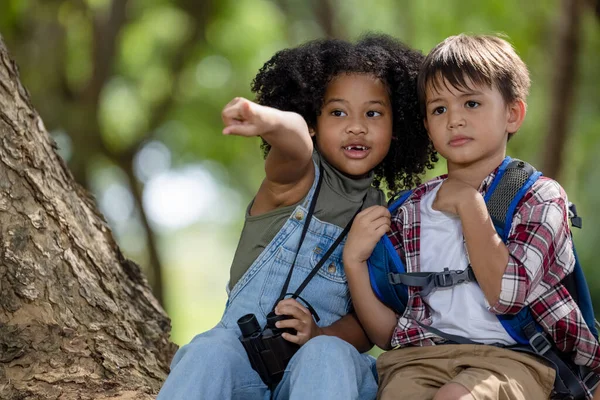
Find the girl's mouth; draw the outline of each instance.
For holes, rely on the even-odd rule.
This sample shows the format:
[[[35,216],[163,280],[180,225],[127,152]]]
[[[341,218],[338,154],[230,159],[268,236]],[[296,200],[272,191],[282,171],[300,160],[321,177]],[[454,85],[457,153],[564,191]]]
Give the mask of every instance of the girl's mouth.
[[[354,159],[361,159],[367,156],[370,149],[369,147],[362,145],[349,145],[343,147],[344,152],[347,157]]]

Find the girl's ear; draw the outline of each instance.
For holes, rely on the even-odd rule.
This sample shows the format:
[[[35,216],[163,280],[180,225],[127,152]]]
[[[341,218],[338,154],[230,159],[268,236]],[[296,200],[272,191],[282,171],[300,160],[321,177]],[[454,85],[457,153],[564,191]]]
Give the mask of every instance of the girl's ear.
[[[526,115],[526,105],[524,101],[519,98],[511,103],[508,107],[507,124],[507,133],[512,134],[518,131],[522,124]]]
[[[309,128],[309,133],[311,137],[314,137],[316,133],[317,132],[313,129],[315,128]]]

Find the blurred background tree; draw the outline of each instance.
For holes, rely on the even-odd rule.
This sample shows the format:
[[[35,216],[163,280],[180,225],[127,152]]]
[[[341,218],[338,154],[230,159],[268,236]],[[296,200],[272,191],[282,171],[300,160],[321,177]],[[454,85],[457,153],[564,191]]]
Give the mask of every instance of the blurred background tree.
[[[233,96],[253,97],[248,88],[257,70],[278,50],[324,36],[354,39],[367,30],[389,33],[426,53],[445,37],[462,32],[506,34],[529,67],[533,82],[525,125],[509,144],[509,154],[529,161],[563,184],[584,220],[584,230],[573,232],[597,309],[600,314],[600,269],[595,247],[600,241],[600,215],[593,212],[600,207],[600,170],[594,157],[600,153],[600,90],[600,2],[596,0],[552,0],[528,3],[518,0],[394,0],[309,0],[3,0],[0,4],[0,32],[20,68],[21,79],[77,180],[94,194],[124,253],[142,266],[155,293],[173,320],[173,341],[181,345],[217,323],[224,307],[229,269],[243,221],[244,210],[263,177],[263,164],[258,140],[221,136],[220,110]],[[429,176],[441,172],[442,163]]]

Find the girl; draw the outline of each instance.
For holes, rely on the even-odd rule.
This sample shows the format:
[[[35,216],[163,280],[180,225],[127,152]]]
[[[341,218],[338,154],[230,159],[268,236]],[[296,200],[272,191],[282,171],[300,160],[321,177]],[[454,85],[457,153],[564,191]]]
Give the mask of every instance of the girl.
[[[422,55],[388,36],[370,34],[355,44],[329,39],[310,42],[299,47],[280,51],[261,68],[251,87],[257,96],[256,103],[238,97],[226,105],[222,113],[225,135],[260,136],[264,141],[266,177],[248,208],[245,223],[230,272],[229,298],[222,320],[215,328],[198,336],[177,352],[172,363],[172,370],[157,399],[261,399],[269,396],[279,399],[374,399],[378,388],[371,357],[363,353],[372,346],[354,315],[341,257],[345,235],[355,215],[360,209],[385,203],[383,192],[377,188],[382,178],[391,190],[414,185],[426,167],[431,167],[436,157],[423,126],[416,95],[416,79]],[[262,328],[270,311],[287,318],[275,326],[292,330],[281,335],[286,341],[301,346],[288,363],[281,381],[268,388],[253,368],[241,341],[237,321],[242,316],[254,314]]]

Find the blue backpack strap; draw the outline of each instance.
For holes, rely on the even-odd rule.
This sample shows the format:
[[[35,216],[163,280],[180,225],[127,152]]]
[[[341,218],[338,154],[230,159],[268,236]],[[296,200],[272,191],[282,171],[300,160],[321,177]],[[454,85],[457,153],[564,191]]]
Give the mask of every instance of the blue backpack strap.
[[[400,192],[396,195],[397,199],[392,198],[388,203],[388,210],[392,213],[396,211],[412,194],[414,190],[406,190]]]
[[[498,234],[506,244],[516,208],[523,197],[541,175],[534,167],[523,161],[506,157],[498,171],[484,198],[489,213]],[[537,326],[528,306],[515,315],[497,315],[499,320],[509,335],[520,345],[531,345],[531,339],[524,330],[524,326]]]
[[[592,301],[590,292],[574,245],[573,246],[573,251],[575,258],[575,263],[574,270],[568,278],[572,279],[572,283],[567,281],[566,284],[567,288],[577,303],[584,319],[588,327],[594,336],[594,337],[598,339],[598,329],[597,329],[594,311],[592,305]]]
[[[501,180],[503,176],[507,166],[512,160],[512,158],[508,156],[507,155],[499,167],[495,177],[486,193],[486,195],[484,199],[486,203],[487,204],[490,197],[495,190],[497,186]]]
[[[387,235],[384,235],[376,245],[367,263],[371,285],[373,291],[379,300],[400,314],[404,312],[408,298],[407,288],[401,285],[394,286],[389,283],[389,273],[405,272],[405,268],[403,263]],[[411,195],[412,191],[401,192],[399,199],[393,201],[388,208],[391,213],[395,212]]]
[[[515,210],[522,198],[535,182],[542,175],[534,167],[523,161],[506,157],[484,198],[488,210],[498,234],[502,239],[506,243],[511,226]]]
[[[593,310],[591,296],[575,246],[572,234],[571,238],[573,245],[573,252],[575,260],[575,264],[573,272],[563,280],[563,283],[578,305],[586,323],[594,337],[598,339],[598,323],[595,318],[595,315]],[[582,229],[582,221],[577,212],[576,207],[573,203],[569,203],[568,208],[569,218],[571,222],[571,227]]]

